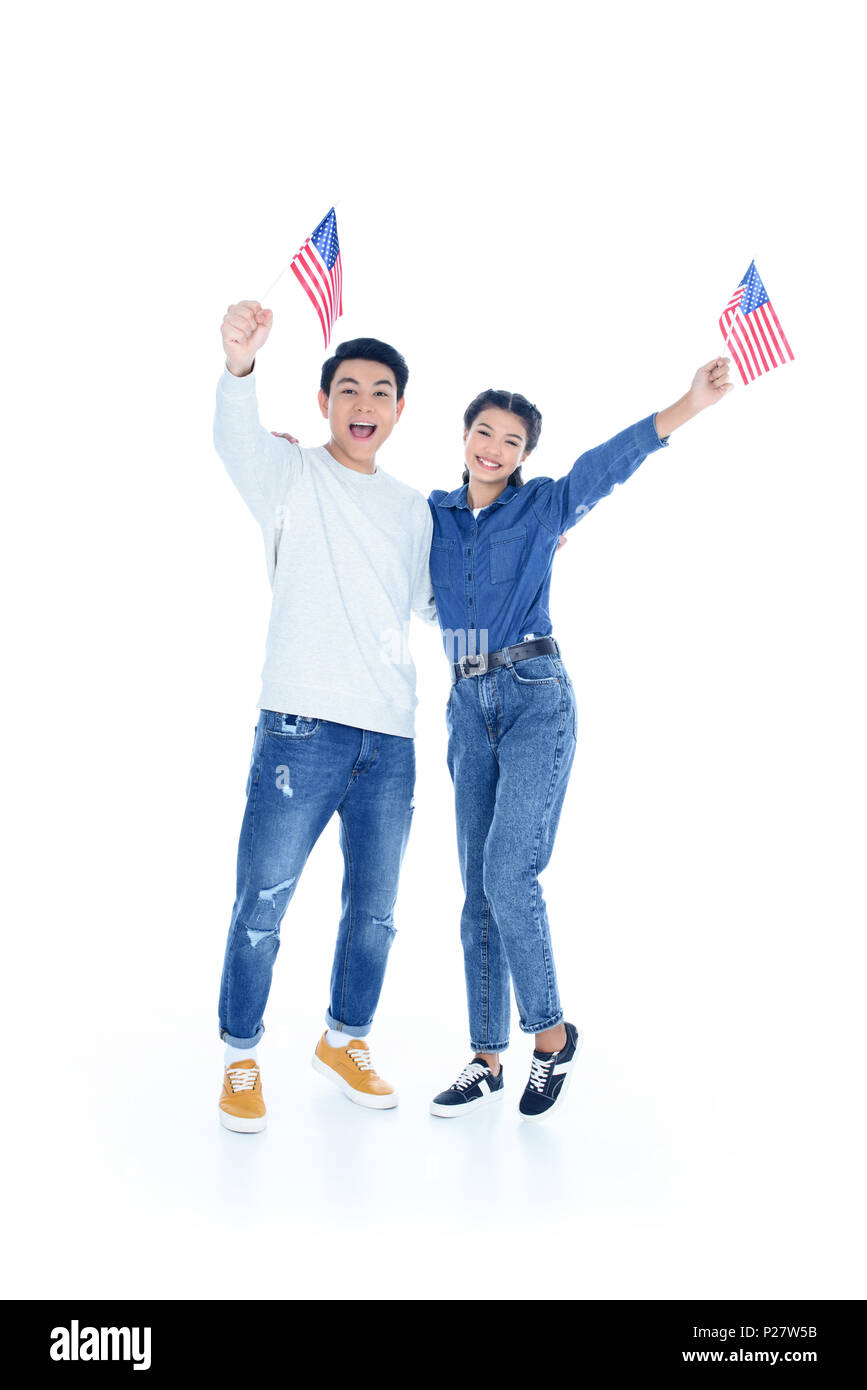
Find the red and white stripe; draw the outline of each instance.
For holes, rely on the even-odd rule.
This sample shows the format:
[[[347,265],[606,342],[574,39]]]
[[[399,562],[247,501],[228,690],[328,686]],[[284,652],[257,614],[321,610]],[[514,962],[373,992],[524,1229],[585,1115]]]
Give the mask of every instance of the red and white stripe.
[[[720,328],[737,366],[744,384],[756,379],[765,372],[795,359],[771,303],[769,300],[748,315],[742,314],[738,308],[746,287],[738,285],[718,322]]]
[[[309,297],[319,317],[323,332],[325,346],[328,346],[335,322],[342,313],[342,272],[341,257],[339,253],[330,272],[309,237],[290,263],[290,268]]]

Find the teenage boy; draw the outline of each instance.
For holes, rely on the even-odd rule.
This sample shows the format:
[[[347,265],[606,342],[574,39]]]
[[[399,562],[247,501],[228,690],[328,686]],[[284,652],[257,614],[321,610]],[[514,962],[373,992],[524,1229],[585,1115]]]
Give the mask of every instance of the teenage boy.
[[[232,1131],[259,1132],[267,1122],[257,1050],[279,942],[280,924],[312,847],[336,811],[344,860],[342,905],[323,1035],[316,1046],[312,1065],[358,1104],[379,1109],[395,1107],[398,1094],[373,1068],[367,1043],[395,930],[393,916],[399,873],[413,814],[415,672],[406,641],[411,612],[437,623],[428,567],[432,525],[425,496],[382,471],[376,457],[402,415],[409,368],[399,352],[374,338],[343,342],[323,365],[318,400],[331,433],[327,444],[309,450],[272,435],[258,423],[253,361],[270,334],[274,315],[254,300],[229,305],[221,327],[227,364],[218,385],[213,441],[230,475],[263,531],[273,599],[237,864],[237,892],[227,942],[219,1001],[219,1034],[225,1045],[224,1083],[219,1105],[221,1122]]]

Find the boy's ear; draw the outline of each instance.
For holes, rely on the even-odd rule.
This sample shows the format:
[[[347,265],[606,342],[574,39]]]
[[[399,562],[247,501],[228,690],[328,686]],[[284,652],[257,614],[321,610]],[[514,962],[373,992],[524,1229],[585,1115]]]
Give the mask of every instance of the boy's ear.
[[[318,401],[323,418],[328,418],[328,407],[329,397],[321,388],[318,393]]]
[[[404,408],[406,399],[404,395],[398,402],[397,401],[395,415],[395,422],[397,422],[400,418]]]

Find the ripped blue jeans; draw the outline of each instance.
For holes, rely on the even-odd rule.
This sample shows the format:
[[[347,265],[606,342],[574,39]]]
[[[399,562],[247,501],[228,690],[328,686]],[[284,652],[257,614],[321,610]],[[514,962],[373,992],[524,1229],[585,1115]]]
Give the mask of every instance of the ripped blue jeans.
[[[395,935],[394,912],[400,869],[412,821],[415,762],[414,740],[317,719],[262,709],[258,720],[246,792],[247,799],[238,852],[236,897],[228,935],[219,1000],[220,1038],[236,1047],[255,1046],[264,1031],[263,1017],[280,940],[280,925],[311,849],[336,811],[339,818],[344,867],[341,914],[332,972],[327,1025],[362,1037],[369,1032],[382,987],[388,954]]]

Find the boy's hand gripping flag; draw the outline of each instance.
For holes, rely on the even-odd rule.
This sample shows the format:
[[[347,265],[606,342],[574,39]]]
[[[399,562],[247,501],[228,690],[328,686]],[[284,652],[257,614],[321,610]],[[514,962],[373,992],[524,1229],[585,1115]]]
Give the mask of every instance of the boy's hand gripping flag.
[[[793,360],[794,356],[753,261],[731,297],[719,320],[719,325],[745,385],[767,371]]]
[[[309,297],[318,315],[323,331],[325,346],[327,349],[335,322],[342,313],[342,268],[334,208],[332,208],[292,259],[289,267]]]

